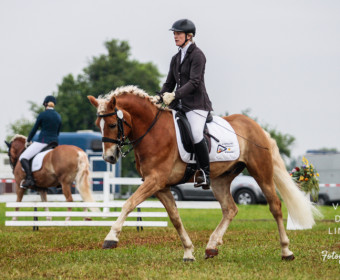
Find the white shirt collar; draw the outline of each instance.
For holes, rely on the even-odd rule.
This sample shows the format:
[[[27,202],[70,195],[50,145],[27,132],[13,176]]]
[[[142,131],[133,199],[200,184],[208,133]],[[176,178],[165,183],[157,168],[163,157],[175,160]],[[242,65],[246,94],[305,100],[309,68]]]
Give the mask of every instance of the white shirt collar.
[[[190,40],[187,45],[186,45],[182,48],[181,49],[181,64],[183,60],[189,47],[192,43]]]

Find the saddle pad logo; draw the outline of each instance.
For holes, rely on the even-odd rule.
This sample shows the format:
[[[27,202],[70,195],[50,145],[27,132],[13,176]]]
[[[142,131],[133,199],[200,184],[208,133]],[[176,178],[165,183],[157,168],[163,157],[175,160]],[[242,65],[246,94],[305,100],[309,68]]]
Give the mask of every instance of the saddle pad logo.
[[[223,152],[228,153],[232,153],[232,151],[230,147],[227,147],[223,145],[219,144],[217,147],[217,153],[219,154]]]

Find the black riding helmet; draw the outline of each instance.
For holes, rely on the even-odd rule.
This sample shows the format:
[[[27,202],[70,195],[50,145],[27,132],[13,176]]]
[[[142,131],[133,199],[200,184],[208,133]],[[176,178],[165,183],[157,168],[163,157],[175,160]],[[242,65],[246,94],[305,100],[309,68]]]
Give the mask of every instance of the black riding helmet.
[[[185,34],[192,33],[194,37],[195,36],[196,30],[196,28],[193,22],[188,19],[182,19],[177,21],[171,26],[173,27],[169,30],[171,31],[175,31],[182,32],[187,33]]]
[[[46,96],[44,100],[43,105],[46,106],[49,102],[53,102],[56,106],[56,98],[54,96],[50,95],[48,96]]]

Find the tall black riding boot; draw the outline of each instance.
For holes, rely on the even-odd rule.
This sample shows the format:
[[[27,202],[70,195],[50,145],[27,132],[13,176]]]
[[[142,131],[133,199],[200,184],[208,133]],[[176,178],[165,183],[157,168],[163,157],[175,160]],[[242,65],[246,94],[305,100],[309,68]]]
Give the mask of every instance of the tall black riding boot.
[[[201,187],[204,189],[209,189],[210,187],[210,171],[209,156],[209,152],[207,144],[204,138],[202,141],[194,145],[195,152],[197,160],[200,170],[200,174],[196,178],[196,183],[193,187]]]
[[[31,169],[30,163],[29,160],[25,159],[21,159],[20,162],[22,166],[25,171],[26,175],[26,179],[25,180],[21,185],[22,188],[26,189],[31,186],[34,186],[35,184]]]

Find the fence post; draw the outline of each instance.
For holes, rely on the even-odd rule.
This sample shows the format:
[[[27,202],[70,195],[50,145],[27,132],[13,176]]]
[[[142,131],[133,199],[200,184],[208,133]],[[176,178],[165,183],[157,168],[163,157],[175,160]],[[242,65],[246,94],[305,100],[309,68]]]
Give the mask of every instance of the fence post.
[[[104,174],[103,181],[103,201],[104,203],[108,203],[110,199],[110,174],[109,172],[105,172]],[[104,209],[103,207],[103,212],[106,213],[110,211],[111,210],[107,207],[105,207]]]

